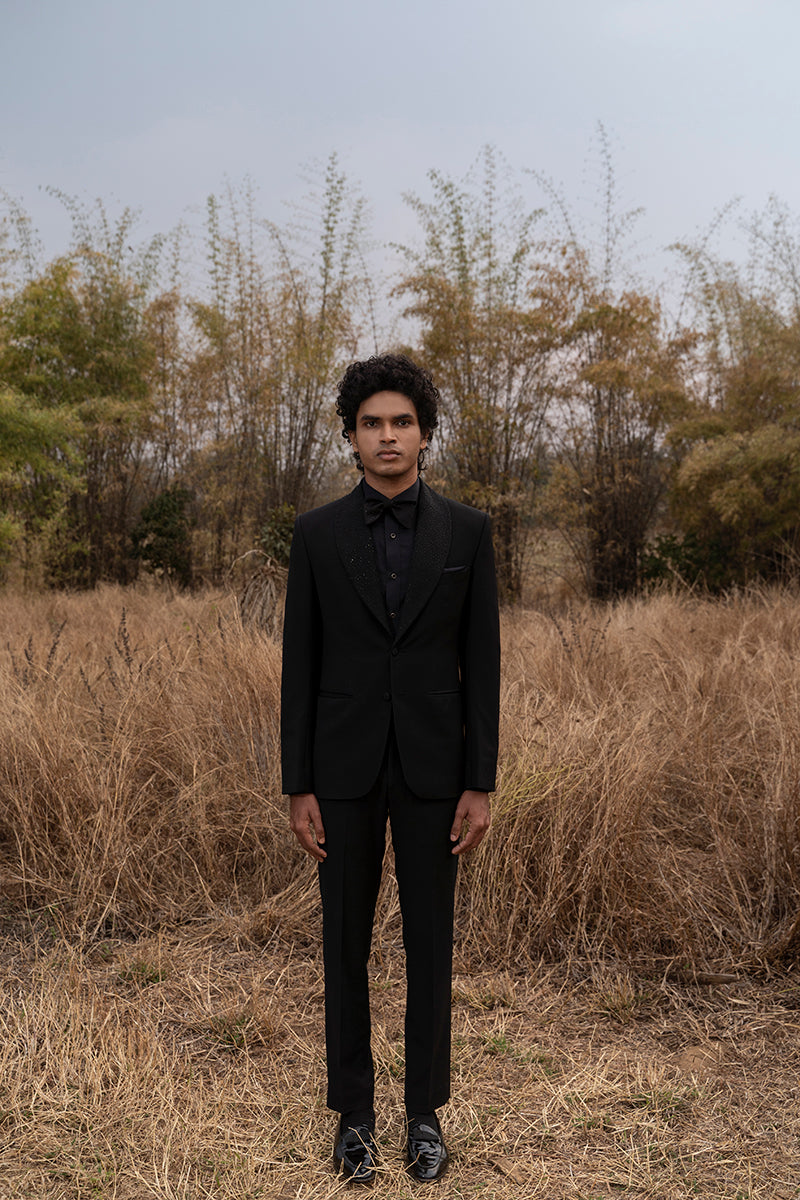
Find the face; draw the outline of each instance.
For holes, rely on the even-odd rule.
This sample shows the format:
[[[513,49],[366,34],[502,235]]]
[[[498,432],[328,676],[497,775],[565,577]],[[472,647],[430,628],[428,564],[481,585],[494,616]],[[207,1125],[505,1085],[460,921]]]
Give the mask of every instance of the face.
[[[419,451],[427,446],[427,437],[421,431],[414,402],[398,392],[385,391],[374,394],[361,404],[356,415],[356,430],[348,432],[351,444],[359,453],[364,469],[366,481],[377,490],[390,497],[398,494],[410,486],[417,479]]]

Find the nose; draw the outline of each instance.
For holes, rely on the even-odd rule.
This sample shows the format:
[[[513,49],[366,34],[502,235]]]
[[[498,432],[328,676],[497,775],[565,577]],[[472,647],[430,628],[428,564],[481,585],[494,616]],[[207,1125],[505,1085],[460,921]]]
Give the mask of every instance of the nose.
[[[389,423],[383,426],[381,433],[381,441],[384,443],[392,442],[396,440],[396,435],[393,426]]]

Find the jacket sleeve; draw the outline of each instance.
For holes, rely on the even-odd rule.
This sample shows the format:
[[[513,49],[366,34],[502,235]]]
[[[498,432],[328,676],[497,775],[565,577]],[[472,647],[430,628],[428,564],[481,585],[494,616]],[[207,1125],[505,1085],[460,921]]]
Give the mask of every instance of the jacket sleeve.
[[[317,592],[300,517],[295,524],[291,549],[284,617],[281,704],[282,785],[284,793],[314,792],[313,749],[319,674],[319,661],[321,638],[321,619]]]
[[[460,642],[460,665],[463,701],[465,743],[464,784],[466,789],[493,791],[495,787],[499,729],[500,641],[497,587],[490,519],[486,516],[472,566],[469,595],[463,619]]]

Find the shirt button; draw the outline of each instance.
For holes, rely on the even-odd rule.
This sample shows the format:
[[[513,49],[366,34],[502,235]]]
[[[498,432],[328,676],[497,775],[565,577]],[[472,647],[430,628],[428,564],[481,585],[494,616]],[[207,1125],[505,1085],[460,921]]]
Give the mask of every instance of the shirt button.
[[[392,648],[391,652],[392,656],[397,656],[399,652],[397,648]]]
[[[397,579],[397,575],[395,572],[391,572],[389,578],[393,580]]]
[[[391,532],[393,533],[390,533],[390,538],[392,539],[396,539],[397,535],[395,532]]]
[[[396,619],[397,614],[394,612],[390,612],[389,615],[391,619]]]
[[[388,701],[392,698],[391,697],[390,693],[388,691],[383,693],[383,697],[384,701]]]

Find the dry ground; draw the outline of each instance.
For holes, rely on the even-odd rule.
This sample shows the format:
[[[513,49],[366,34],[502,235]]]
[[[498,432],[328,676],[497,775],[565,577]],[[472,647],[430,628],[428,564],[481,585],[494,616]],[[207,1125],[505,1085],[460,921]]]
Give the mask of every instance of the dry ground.
[[[455,1161],[433,1197],[574,1200],[614,1196],[786,1199],[800,1192],[800,598],[782,591],[730,596],[724,603],[668,594],[603,610],[505,612],[501,770],[492,835],[460,873],[454,1006],[454,1098],[443,1118]],[[334,1119],[325,1109],[315,874],[290,839],[277,771],[279,647],[239,623],[232,598],[99,589],[87,596],[3,594],[0,608],[0,1200],[231,1200],[323,1198],[342,1191],[329,1164]],[[426,1190],[407,1181],[402,1168],[402,967],[396,898],[386,886],[376,924],[373,988],[383,1163],[376,1193],[398,1200]]]
[[[47,928],[45,917],[36,930],[15,928],[2,944],[2,1010],[0,1014],[0,1198],[53,1200],[175,1198],[322,1198],[343,1192],[329,1165],[334,1120],[324,1107],[321,965],[313,943],[317,923],[311,918],[309,937],[293,943],[252,923],[231,918],[138,941],[104,940],[81,953]],[[800,1196],[800,971],[772,979],[742,976],[730,981],[675,985],[575,962],[519,973],[460,973],[458,955],[453,1008],[454,1099],[443,1114],[454,1161],[446,1180],[427,1188],[407,1181],[402,1168],[402,963],[391,916],[373,955],[372,984],[382,1166],[375,1193],[398,1200],[427,1191],[437,1197],[512,1198],[693,1197],[762,1200]]]

